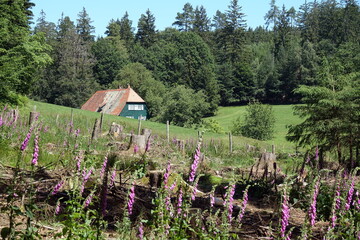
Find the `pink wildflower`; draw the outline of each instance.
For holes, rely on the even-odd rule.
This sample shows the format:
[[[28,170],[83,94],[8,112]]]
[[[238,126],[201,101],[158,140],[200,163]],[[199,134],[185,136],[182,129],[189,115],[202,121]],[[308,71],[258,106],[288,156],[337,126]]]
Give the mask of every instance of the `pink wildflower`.
[[[352,177],[352,181],[348,191],[347,198],[347,200],[345,204],[345,210],[348,211],[350,209],[351,205],[351,203],[354,191],[354,183],[355,183],[354,179],[355,181],[354,177]]]
[[[242,219],[245,213],[246,206],[248,201],[248,191],[249,187],[247,187],[244,191],[244,193],[241,207],[239,215],[239,218],[238,216],[239,220],[238,219],[239,223]]]
[[[197,187],[197,183],[196,183],[192,190],[191,195],[191,200],[194,201],[196,197]]]
[[[33,127],[30,127],[30,128],[23,142],[22,143],[22,144],[20,148],[21,151],[23,151],[27,148],[29,141],[30,140],[33,129]]]
[[[37,134],[35,135],[34,144],[34,150],[32,159],[31,164],[36,165],[37,165],[38,161],[39,153],[39,135]]]
[[[135,201],[135,186],[133,182],[131,189],[130,187],[130,190],[129,197],[127,205],[128,207],[128,214],[131,215],[133,210],[133,205]]]
[[[115,186],[116,173],[116,169],[113,169],[110,179],[109,187]]]
[[[282,207],[282,213],[281,224],[281,228],[280,233],[282,238],[286,237],[285,236],[286,228],[287,227],[289,223],[290,213],[290,209],[288,205],[288,197],[285,190],[285,192],[284,193]]]
[[[233,199],[234,201],[233,197],[235,193],[235,190],[236,186],[237,185],[233,184],[230,189],[229,191],[229,195],[228,210],[228,218],[229,222],[231,222],[233,210]]]
[[[167,166],[164,176],[164,183],[166,189],[167,187],[168,180],[170,173],[171,165],[170,160],[169,160],[167,164]]]
[[[89,170],[87,174],[84,168],[83,173],[83,181],[81,186],[80,193],[81,194],[84,192],[86,183],[87,182],[89,178],[92,173],[92,169]]]
[[[106,170],[108,159],[107,155],[106,157],[105,155],[104,160],[101,171],[100,172],[100,179],[103,179],[104,175],[104,174]]]
[[[57,185],[56,184],[53,190],[52,195],[56,195],[62,186],[64,182],[62,179]]]
[[[215,202],[215,198],[213,194],[211,192],[210,197],[210,207],[212,208],[214,206]]]
[[[138,230],[139,232],[138,236],[140,240],[144,239],[143,238],[144,231],[142,222],[140,222]]]
[[[177,210],[177,214],[180,215],[181,213],[182,201],[183,191],[182,193],[182,188],[180,188],[178,198],[177,208],[178,206]]]
[[[340,185],[340,181],[339,181],[336,189],[334,201],[332,209],[332,215],[330,219],[330,222],[331,224],[329,228],[334,228],[336,224],[337,217],[336,212],[336,210],[340,209],[340,205],[341,201],[340,197],[341,193],[340,191],[341,189]]]
[[[85,208],[89,206],[93,198],[93,193],[91,193],[86,199],[84,205]]]
[[[134,154],[138,153],[139,151],[139,146],[135,144],[134,147]]]
[[[60,212],[61,208],[60,201],[58,201],[55,208],[55,215],[58,215]]]
[[[0,116],[0,128],[4,123],[4,122],[2,118],[2,116]]]
[[[193,182],[195,179],[196,172],[200,161],[200,157],[201,153],[200,150],[201,146],[201,142],[199,140],[198,145],[194,156],[194,160],[191,166],[190,171],[189,178],[189,182]]]
[[[317,197],[319,192],[320,180],[318,180],[315,184],[312,200],[308,214],[309,214],[310,221],[310,225],[313,226],[314,226],[317,214],[316,215],[316,211]]]

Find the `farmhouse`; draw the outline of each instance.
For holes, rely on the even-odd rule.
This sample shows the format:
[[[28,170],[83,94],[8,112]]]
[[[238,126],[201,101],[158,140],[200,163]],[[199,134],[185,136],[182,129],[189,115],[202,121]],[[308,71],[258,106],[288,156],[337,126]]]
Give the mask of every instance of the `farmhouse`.
[[[118,89],[97,91],[80,109],[86,110],[120,116],[137,119],[142,118],[140,119],[146,120],[148,116],[148,110],[145,101],[129,86],[125,89]]]

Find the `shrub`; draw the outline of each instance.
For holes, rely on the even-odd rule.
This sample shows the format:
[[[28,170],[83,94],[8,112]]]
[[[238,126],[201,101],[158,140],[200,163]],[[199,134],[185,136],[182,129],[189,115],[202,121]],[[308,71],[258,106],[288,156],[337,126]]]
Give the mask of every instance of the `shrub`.
[[[260,140],[270,140],[273,136],[275,119],[273,111],[271,106],[262,104],[257,101],[249,102],[246,112],[245,117],[243,123],[239,116],[233,124],[232,131],[234,135],[241,135],[252,138]]]

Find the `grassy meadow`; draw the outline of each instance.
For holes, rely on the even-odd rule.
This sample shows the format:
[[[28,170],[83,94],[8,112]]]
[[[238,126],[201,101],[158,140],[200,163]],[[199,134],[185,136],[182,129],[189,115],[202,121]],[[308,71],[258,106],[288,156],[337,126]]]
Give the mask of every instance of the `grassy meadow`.
[[[301,119],[293,114],[293,105],[274,105],[272,106],[275,116],[274,138],[265,142],[268,144],[276,144],[277,148],[282,150],[286,152],[290,152],[294,150],[295,145],[285,139],[287,132],[287,125],[295,124],[299,124],[301,121]],[[239,116],[242,121],[246,111],[246,106],[236,106],[234,107],[220,107],[216,115],[216,116],[208,118],[217,121],[224,130],[226,132],[230,131],[234,122]]]
[[[31,111],[34,109],[41,114],[43,120],[50,125],[56,123],[56,117],[58,116],[58,123],[67,124],[71,119],[71,114],[73,114],[73,122],[75,128],[80,128],[83,133],[91,134],[92,128],[96,118],[100,118],[100,113],[71,108],[45,103],[30,100],[26,107],[21,110],[27,112]],[[227,132],[230,127],[233,120],[246,109],[243,107],[237,107],[232,110],[233,106],[228,108],[220,108],[218,115],[213,118],[220,122],[225,131]],[[138,120],[104,114],[103,123],[103,131],[108,130],[112,122],[120,124],[124,126],[126,132],[137,131],[138,125]],[[197,139],[198,135],[198,130],[189,128],[184,128],[170,125],[170,140],[175,138],[184,140],[193,139]],[[239,136],[233,136],[234,148],[235,150],[244,148],[245,144],[249,144],[257,146],[264,149],[270,149],[274,141],[264,142]],[[166,125],[164,124],[150,121],[142,121],[141,127],[151,129],[153,134],[163,137],[166,137]],[[227,133],[221,134],[209,132],[204,132],[204,140],[207,141],[215,140],[219,141],[223,141],[225,145],[228,145],[228,137]],[[291,144],[286,145],[283,137],[285,134],[285,128],[278,127],[283,131],[278,139],[283,139],[282,144],[283,144],[282,148],[286,151],[293,151],[293,148]],[[291,112],[290,106],[284,114],[285,115]],[[233,112],[235,114],[229,114]]]

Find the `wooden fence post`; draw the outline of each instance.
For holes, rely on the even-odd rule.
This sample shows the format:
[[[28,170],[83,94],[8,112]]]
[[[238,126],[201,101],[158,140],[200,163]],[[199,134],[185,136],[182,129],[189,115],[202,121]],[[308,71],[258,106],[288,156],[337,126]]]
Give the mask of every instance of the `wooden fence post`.
[[[142,117],[140,114],[140,117],[138,119],[138,128],[137,135],[140,135],[141,131],[141,121]]]
[[[229,134],[229,152],[232,153],[233,149],[233,144],[232,135],[230,131]]]
[[[99,133],[102,134],[102,130],[103,122],[104,113],[102,112],[101,114],[99,126]]]
[[[169,121],[167,121],[166,124],[166,131],[167,141],[169,144],[170,139],[169,132]]]

